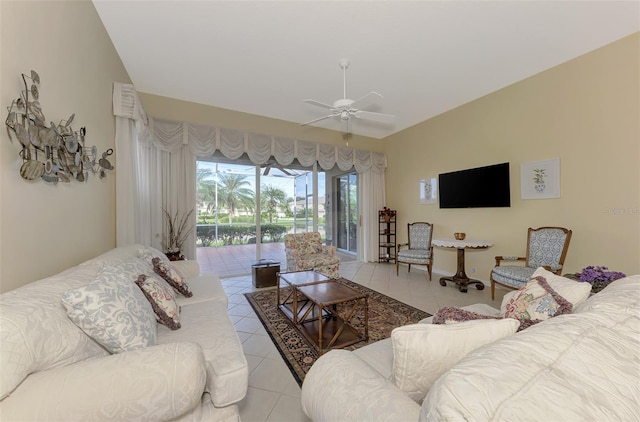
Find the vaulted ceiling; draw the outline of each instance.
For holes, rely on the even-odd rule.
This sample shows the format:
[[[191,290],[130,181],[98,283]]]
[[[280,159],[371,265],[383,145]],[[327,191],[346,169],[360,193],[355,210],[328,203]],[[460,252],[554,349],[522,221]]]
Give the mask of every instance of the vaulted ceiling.
[[[310,121],[328,114],[328,110],[302,101],[312,99],[330,105],[343,97],[343,75],[338,61],[345,57],[351,61],[347,73],[347,98],[356,99],[373,90],[385,97],[362,102],[362,109],[396,116],[391,124],[356,118],[351,119],[350,132],[361,135],[382,138],[640,30],[640,1],[630,1],[263,1],[188,1],[92,0],[132,80],[138,91],[299,123]],[[338,117],[317,122],[317,127],[344,130]]]

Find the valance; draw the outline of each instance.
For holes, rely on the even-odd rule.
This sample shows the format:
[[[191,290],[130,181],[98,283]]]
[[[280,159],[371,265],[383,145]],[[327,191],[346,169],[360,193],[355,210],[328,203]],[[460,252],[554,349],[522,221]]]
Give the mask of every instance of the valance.
[[[380,174],[384,172],[386,165],[386,156],[382,153],[363,150],[357,150],[347,147],[286,138],[256,133],[249,133],[238,130],[214,127],[205,125],[148,117],[133,85],[115,82],[113,93],[114,115],[137,121],[138,139],[143,144],[153,143],[159,150],[175,154],[185,146],[197,157],[210,157],[218,150],[228,159],[239,159],[245,152],[254,164],[263,166],[272,156],[282,166],[290,165],[295,158],[302,166],[311,167],[316,161],[323,170],[329,170],[336,165],[345,172],[353,167],[359,173],[363,173],[371,169]]]
[[[386,166],[386,158],[383,153],[354,149],[348,147],[317,143],[225,128],[219,128],[203,125],[156,118],[150,118],[150,127],[152,134],[152,141],[161,151],[176,152],[186,145],[196,157],[208,157],[219,151],[228,159],[239,159],[245,152],[253,164],[264,165],[272,156],[282,166],[290,165],[296,158],[303,166],[311,167],[316,161],[322,169],[328,170],[337,165],[341,170],[346,171],[354,167],[358,173],[363,173],[372,168],[376,173],[383,173]]]

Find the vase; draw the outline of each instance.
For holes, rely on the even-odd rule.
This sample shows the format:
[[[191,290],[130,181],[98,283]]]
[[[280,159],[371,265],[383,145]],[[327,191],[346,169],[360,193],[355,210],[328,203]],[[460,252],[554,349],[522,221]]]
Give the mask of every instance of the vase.
[[[181,251],[176,251],[178,252],[167,252],[166,255],[170,262],[171,261],[176,261],[185,260],[185,258],[181,253]]]
[[[383,217],[385,222],[388,222],[386,223],[390,222],[391,218],[392,217],[388,215],[384,215],[384,217]]]

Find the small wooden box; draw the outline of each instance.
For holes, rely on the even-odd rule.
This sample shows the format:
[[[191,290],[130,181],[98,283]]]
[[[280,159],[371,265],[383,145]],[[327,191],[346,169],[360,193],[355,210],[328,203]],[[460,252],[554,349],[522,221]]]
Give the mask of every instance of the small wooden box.
[[[253,286],[257,288],[272,287],[277,285],[277,275],[280,271],[280,261],[264,259],[252,262],[252,278]]]

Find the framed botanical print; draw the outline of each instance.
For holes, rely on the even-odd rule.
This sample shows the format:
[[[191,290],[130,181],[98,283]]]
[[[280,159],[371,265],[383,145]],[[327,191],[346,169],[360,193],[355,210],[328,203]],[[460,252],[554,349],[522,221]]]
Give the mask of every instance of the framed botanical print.
[[[421,204],[435,204],[437,196],[437,183],[436,178],[431,178],[429,179],[423,179],[419,181],[419,200]]]
[[[560,158],[551,159],[531,162],[521,164],[521,199],[535,199],[560,198]]]

